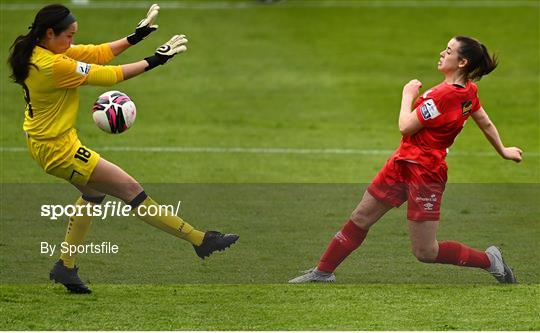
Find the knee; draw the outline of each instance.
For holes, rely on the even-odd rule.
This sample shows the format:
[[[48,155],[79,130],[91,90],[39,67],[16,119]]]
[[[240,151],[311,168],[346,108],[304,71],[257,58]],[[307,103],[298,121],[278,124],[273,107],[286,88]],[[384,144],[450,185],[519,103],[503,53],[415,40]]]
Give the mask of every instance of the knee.
[[[361,228],[365,230],[368,230],[372,224],[373,224],[372,219],[369,215],[360,210],[356,210],[351,214],[350,219],[356,225]]]
[[[132,182],[134,183],[130,183],[122,184],[123,189],[122,190],[123,194],[121,199],[125,201],[125,202],[129,202],[139,195],[140,193],[144,191],[144,190],[141,185],[137,182]]]
[[[132,193],[136,195],[143,191],[143,189],[141,185],[137,182],[134,182],[127,185],[128,189],[128,192],[129,190],[131,194]]]
[[[417,259],[418,261],[426,263],[432,263],[436,261],[437,256],[438,252],[437,248],[436,248],[432,246],[414,246],[413,244],[412,251],[414,255]]]

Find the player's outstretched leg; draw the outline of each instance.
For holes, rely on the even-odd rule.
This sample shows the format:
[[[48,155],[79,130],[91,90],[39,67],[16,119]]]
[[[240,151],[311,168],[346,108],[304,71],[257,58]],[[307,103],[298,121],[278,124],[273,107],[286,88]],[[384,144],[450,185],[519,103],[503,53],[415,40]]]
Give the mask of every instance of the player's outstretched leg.
[[[189,242],[193,245],[196,253],[199,257],[203,259],[216,251],[222,251],[229,247],[237,241],[240,236],[233,234],[224,234],[217,231],[211,231],[203,232],[196,229],[181,218],[166,210],[161,208],[159,204],[149,197],[143,191],[138,195],[129,203],[135,212],[137,217],[145,222],[173,235]],[[141,214],[144,211],[149,211],[150,206],[157,207],[153,209],[159,213],[155,215]],[[142,206],[143,209],[138,209]]]
[[[367,234],[368,230],[365,230],[359,227],[350,219],[335,235],[332,239],[326,250],[321,257],[316,268],[307,270],[304,274],[288,281],[290,283],[326,282],[335,282],[334,270],[355,250],[361,245]]]
[[[63,260],[59,259],[55,264],[50,272],[50,280],[63,284],[70,292],[78,294],[88,294],[92,292],[81,280],[78,275],[78,267],[69,268],[65,266]]]
[[[512,269],[507,265],[503,259],[500,249],[495,246],[489,246],[485,252],[490,259],[491,265],[487,270],[498,282],[508,284],[513,284],[518,283]]]
[[[197,255],[202,258],[208,256],[216,251],[222,251],[237,241],[239,235],[229,234],[224,234],[214,231],[203,232],[198,230],[178,216],[164,208],[147,195],[139,183],[132,177],[119,167],[105,159],[101,158],[92,175],[89,186],[99,191],[116,197],[121,199],[131,206],[132,210],[139,219],[157,228],[177,237],[185,240],[192,244],[195,248]],[[153,211],[156,214],[148,214]]]
[[[288,281],[290,283],[329,282],[335,282],[336,278],[333,272],[346,258],[362,244],[368,232],[369,228],[381,218],[388,210],[392,208],[391,206],[378,200],[366,191],[362,199],[352,214],[350,219],[333,238],[320,259],[317,267],[308,270],[302,275]]]

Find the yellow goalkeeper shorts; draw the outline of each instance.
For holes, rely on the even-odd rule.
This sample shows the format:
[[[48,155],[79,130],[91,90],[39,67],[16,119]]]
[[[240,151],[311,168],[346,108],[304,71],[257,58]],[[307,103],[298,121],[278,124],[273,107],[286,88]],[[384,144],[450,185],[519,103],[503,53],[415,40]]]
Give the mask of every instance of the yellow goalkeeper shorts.
[[[31,137],[27,136],[27,144],[31,155],[47,173],[66,180],[73,184],[82,185],[86,185],[88,182],[92,173],[100,159],[100,155],[96,152],[84,146],[79,140],[75,129],[70,129],[68,132],[56,138],[43,140],[38,140]]]

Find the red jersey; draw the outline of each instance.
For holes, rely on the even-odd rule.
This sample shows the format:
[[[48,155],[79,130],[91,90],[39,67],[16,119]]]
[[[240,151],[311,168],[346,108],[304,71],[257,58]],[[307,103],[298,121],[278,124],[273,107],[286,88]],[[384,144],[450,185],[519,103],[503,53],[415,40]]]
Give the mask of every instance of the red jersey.
[[[444,159],[447,153],[447,149],[452,145],[455,139],[462,129],[466,121],[472,113],[480,109],[481,105],[477,95],[477,87],[472,81],[468,81],[465,87],[449,84],[444,82],[428,90],[414,102],[414,111],[424,127],[412,135],[403,137],[400,146],[395,154],[399,160],[406,160],[418,163],[433,171],[437,170],[440,166],[445,165]]]

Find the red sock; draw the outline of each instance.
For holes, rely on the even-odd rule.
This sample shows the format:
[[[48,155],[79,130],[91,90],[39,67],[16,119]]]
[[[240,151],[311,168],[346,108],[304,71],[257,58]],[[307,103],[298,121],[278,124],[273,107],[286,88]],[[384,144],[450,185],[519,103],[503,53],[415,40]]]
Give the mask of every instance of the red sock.
[[[489,258],[485,252],[474,249],[455,241],[443,241],[438,243],[439,245],[439,251],[436,260],[437,263],[450,264],[461,266],[484,268],[489,268],[491,265]]]
[[[348,255],[360,246],[366,236],[368,231],[357,227],[350,219],[333,238],[324,254],[322,256],[318,264],[317,269],[326,272],[333,272]]]

